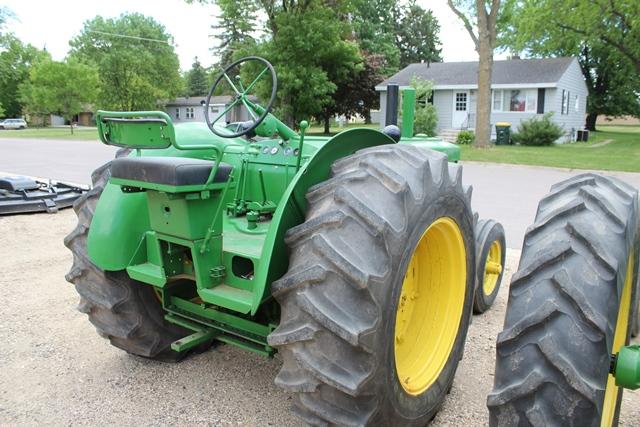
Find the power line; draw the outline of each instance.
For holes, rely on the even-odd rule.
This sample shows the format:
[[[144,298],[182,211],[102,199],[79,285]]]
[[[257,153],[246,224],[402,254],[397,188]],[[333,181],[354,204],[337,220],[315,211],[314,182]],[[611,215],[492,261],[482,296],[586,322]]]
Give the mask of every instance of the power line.
[[[164,44],[171,45],[167,40],[154,39],[142,37],[128,35],[112,33],[94,30],[85,30],[89,33],[93,33],[112,36],[116,37],[132,39],[147,41],[155,42]]]

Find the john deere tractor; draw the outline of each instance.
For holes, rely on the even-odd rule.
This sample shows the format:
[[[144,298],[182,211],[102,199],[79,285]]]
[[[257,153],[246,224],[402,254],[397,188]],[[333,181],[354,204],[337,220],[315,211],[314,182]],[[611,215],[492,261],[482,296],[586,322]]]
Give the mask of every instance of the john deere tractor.
[[[98,135],[103,143],[123,147],[119,157],[93,172],[93,188],[74,206],[79,219],[76,229],[65,239],[75,258],[67,279],[74,284],[81,298],[79,308],[113,345],[135,355],[172,362],[218,341],[268,356],[278,352],[283,363],[275,383],[296,394],[292,411],[311,425],[422,425],[432,419],[450,388],[462,353],[474,301],[478,312],[488,309],[496,295],[505,259],[503,228],[493,221],[476,223],[470,206],[471,188],[463,186],[458,148],[435,139],[413,136],[414,91],[404,90],[402,131],[393,125],[384,132],[365,128],[347,130],[333,137],[305,136],[308,124],[301,121],[299,134],[271,114],[278,81],[273,67],[263,58],[248,57],[231,64],[216,79],[203,106],[206,122],[175,125],[164,112],[97,112]],[[233,101],[212,117],[210,99],[225,88],[233,93]],[[225,129],[227,117],[245,110],[249,120],[238,130]],[[253,94],[258,84],[270,96],[263,106]],[[249,70],[256,70],[255,79],[245,80]]]

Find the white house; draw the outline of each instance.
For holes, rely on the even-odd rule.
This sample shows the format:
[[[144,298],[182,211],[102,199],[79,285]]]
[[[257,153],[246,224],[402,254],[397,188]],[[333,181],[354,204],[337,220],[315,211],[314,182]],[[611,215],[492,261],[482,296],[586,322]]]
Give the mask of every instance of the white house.
[[[576,131],[584,128],[588,90],[580,67],[576,58],[568,57],[538,59],[517,59],[494,61],[492,76],[492,108],[491,119],[492,137],[495,137],[495,122],[509,122],[515,130],[521,121],[549,112],[554,112],[552,120],[564,128],[566,133],[565,140],[575,140]],[[438,116],[438,133],[445,134],[475,127],[476,113],[477,79],[478,62],[449,62],[451,63],[411,64],[380,84],[376,88],[380,95],[380,114],[381,126],[385,126],[386,106],[386,85],[395,82],[401,90],[409,86],[413,76],[434,82],[434,91],[428,102],[434,103]]]
[[[204,106],[206,99],[205,95],[200,97],[180,97],[165,103],[165,111],[176,123],[185,122],[204,122]],[[209,117],[212,121],[218,114],[222,113],[232,100],[231,96],[211,96]],[[236,106],[226,114],[224,121],[220,124],[245,121],[249,120],[248,112],[244,106],[241,104]]]

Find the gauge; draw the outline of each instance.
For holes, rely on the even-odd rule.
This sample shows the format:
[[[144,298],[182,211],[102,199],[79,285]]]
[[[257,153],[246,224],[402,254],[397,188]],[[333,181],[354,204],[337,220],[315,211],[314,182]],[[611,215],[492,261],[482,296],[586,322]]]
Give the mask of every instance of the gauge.
[[[262,153],[264,154],[268,154],[270,150],[270,147],[266,146],[262,149]]]
[[[297,147],[293,152],[294,156],[297,156],[299,152],[299,150]]]
[[[270,151],[272,155],[276,155],[274,154],[278,153],[279,149],[276,145],[275,147],[271,148],[271,151]]]
[[[288,147],[284,149],[284,155],[286,156],[290,156],[292,154],[293,150],[291,147]]]

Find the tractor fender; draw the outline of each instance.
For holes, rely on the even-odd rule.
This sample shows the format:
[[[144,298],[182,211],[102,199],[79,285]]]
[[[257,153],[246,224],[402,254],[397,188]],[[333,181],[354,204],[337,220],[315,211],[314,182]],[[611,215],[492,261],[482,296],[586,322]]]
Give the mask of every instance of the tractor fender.
[[[271,291],[265,292],[266,288],[285,274],[288,268],[288,249],[285,243],[285,233],[291,228],[304,222],[307,209],[306,193],[310,187],[326,180],[330,177],[331,165],[337,160],[353,154],[359,150],[370,147],[396,143],[390,137],[377,130],[365,128],[360,128],[344,131],[335,136],[317,150],[300,169],[288,186],[284,193],[272,218],[272,223],[267,234],[263,245],[260,264],[255,273],[254,282],[254,288],[251,313],[255,314],[263,299],[271,296]]]
[[[116,271],[125,269],[129,264],[146,231],[150,229],[148,211],[144,193],[123,193],[118,185],[107,183],[98,201],[89,230],[87,245],[89,257],[94,264],[105,271]]]

